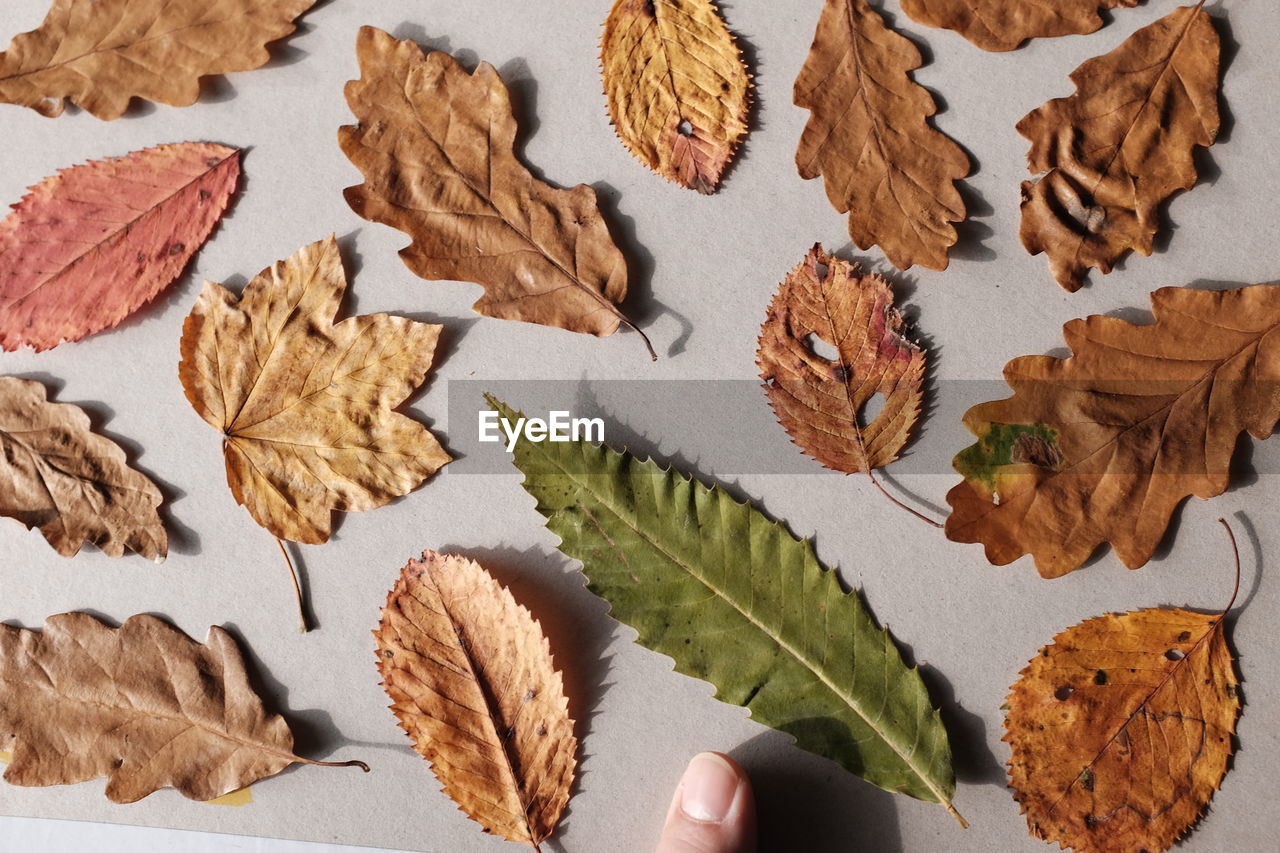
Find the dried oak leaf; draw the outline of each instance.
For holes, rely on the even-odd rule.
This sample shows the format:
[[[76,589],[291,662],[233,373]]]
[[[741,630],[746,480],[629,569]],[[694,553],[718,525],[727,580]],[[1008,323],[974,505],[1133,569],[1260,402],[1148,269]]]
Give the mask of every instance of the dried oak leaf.
[[[1117,260],[1131,250],[1150,256],[1159,224],[1159,205],[1176,191],[1193,187],[1198,177],[1193,157],[1196,146],[1212,146],[1219,129],[1218,101],[1220,42],[1211,17],[1200,6],[1180,8],[1137,32],[1110,53],[1087,61],[1069,75],[1078,88],[1071,96],[1052,100],[1022,118],[1016,129],[1033,143],[1028,154],[1028,169],[1035,177],[1022,184],[1021,242],[1030,254],[1046,253],[1053,276],[1068,292],[1078,290],[1089,267],[1108,274]]]
[[[346,99],[360,124],[339,129],[340,147],[365,177],[365,183],[345,189],[344,196],[358,216],[405,231],[414,241],[399,254],[411,271],[425,279],[471,281],[486,289],[472,309],[489,316],[541,324],[599,336],[612,335],[622,323],[635,330],[617,307],[627,294],[627,265],[599,211],[595,191],[586,185],[557,190],[532,175],[514,153],[516,126],[507,90],[493,66],[483,62],[470,75],[448,54],[436,51],[425,54],[415,42],[398,40],[374,27],[362,27],[356,47],[362,78],[346,84]]]
[[[363,512],[410,492],[451,459],[424,425],[392,410],[425,380],[441,327],[383,314],[356,316],[334,323],[347,283],[336,241],[332,235],[263,270],[245,288],[239,299],[223,287],[208,281],[184,325],[179,373],[187,398],[203,419],[222,433],[228,483],[237,502],[245,506],[256,522],[281,539],[316,544],[329,540],[332,510]]]
[[[1028,39],[1092,33],[1105,23],[1098,10],[1137,6],[1138,0],[1000,0],[902,0],[903,11],[914,20],[924,25],[954,30],[982,49],[998,52],[1012,50]]]
[[[1161,853],[1184,835],[1201,815],[1226,772],[1239,708],[1238,681],[1224,634],[1225,612],[1211,615],[1180,609],[1156,608],[1089,619],[1060,634],[1023,669],[1008,698],[1004,739],[1013,748],[1008,767],[1010,782],[1034,836],[1083,853]]]
[[[893,306],[893,294],[886,280],[825,252],[816,244],[801,263],[790,272],[771,302],[759,339],[757,362],[769,401],[778,419],[793,441],[806,453],[828,468],[848,473],[867,471],[894,461],[909,438],[920,411],[926,355],[920,347],[904,337],[901,315]],[[883,397],[883,407],[871,422],[860,426],[859,417],[865,406],[877,393]],[[823,340],[837,351],[834,360],[817,355],[810,343],[810,336]]]
[[[239,178],[239,150],[216,144],[190,142],[163,145],[66,169],[34,186],[0,224],[0,347],[11,351],[25,345],[42,351],[114,326],[177,279],[223,215]]]
[[[969,408],[963,423],[979,440],[956,456],[954,466],[966,478],[946,496],[953,510],[945,525],[948,538],[961,542],[982,542],[991,563],[1006,564],[1029,552],[1043,577],[1059,577],[1081,566],[1101,543],[1110,542],[1125,565],[1136,569],[1147,562],[1163,537],[1173,510],[1189,495],[1207,499],[1227,490],[1231,457],[1242,431],[1264,440],[1280,418],[1280,287],[1261,285],[1225,291],[1203,291],[1172,287],[1159,289],[1150,296],[1155,323],[1139,326],[1114,317],[1094,316],[1067,322],[1063,333],[1072,357],[1024,356],[1007,363],[1003,376],[1016,393],[1010,398]]]
[[[623,144],[639,161],[668,180],[704,194],[713,194],[746,132],[752,85],[739,48],[712,0],[615,0],[604,26],[601,48],[603,82],[612,123]]]
[[[295,19],[312,6],[316,0],[55,0],[40,28],[16,36],[0,56],[0,101],[29,107],[50,118],[61,114],[67,100],[105,121],[121,117],[133,96],[173,106],[189,106],[200,98],[200,77],[258,68],[270,59],[265,44],[293,33]]]
[[[3,777],[8,783],[24,786],[62,786],[107,776],[106,797],[116,803],[133,803],[161,788],[171,786],[190,799],[210,800],[275,774],[294,763],[330,766],[365,766],[360,762],[319,762],[295,756],[292,733],[282,716],[267,714],[249,682],[241,653],[231,635],[215,625],[202,645],[168,623],[151,615],[134,615],[118,628],[110,628],[87,613],[73,612],[48,617],[41,632],[0,624],[0,733],[12,737],[12,760]]]
[[[157,510],[163,496],[152,480],[128,466],[124,451],[115,443],[92,432],[89,417],[78,406],[48,402],[44,384],[5,375],[0,382],[0,515],[18,520],[28,528],[38,528],[50,545],[64,556],[74,556],[87,541],[111,556],[121,556],[126,549],[158,562],[167,555],[167,536]]]
[[[548,643],[532,616],[474,560],[429,551],[406,565],[389,595],[376,631],[378,668],[398,720],[451,798],[487,832],[535,847],[552,834],[568,802],[576,764],[576,741],[560,674],[554,667]]]
[[[795,156],[800,176],[807,180],[822,175],[829,201],[840,213],[849,213],[849,232],[855,244],[864,250],[878,244],[892,264],[904,270],[916,264],[939,271],[948,265],[948,249],[958,241],[954,225],[967,217],[964,202],[954,182],[970,173],[969,158],[955,142],[928,123],[936,108],[931,94],[911,79],[908,73],[923,64],[919,50],[907,39],[886,26],[884,19],[863,0],[827,0],[821,14],[810,53],[793,87],[794,104],[812,111]]]

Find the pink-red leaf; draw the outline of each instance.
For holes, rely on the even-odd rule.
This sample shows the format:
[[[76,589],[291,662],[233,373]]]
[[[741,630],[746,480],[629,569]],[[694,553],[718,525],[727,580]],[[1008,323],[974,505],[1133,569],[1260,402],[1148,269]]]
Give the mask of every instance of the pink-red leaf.
[[[116,325],[179,277],[224,212],[239,177],[239,150],[216,144],[189,142],[159,146],[66,169],[34,186],[0,224],[0,348],[13,351],[26,344],[42,351]]]

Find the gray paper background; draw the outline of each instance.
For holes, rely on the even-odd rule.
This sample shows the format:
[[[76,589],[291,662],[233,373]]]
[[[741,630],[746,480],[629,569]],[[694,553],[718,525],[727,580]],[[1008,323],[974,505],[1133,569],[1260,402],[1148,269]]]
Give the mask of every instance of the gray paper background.
[[[1162,604],[1221,607],[1231,592],[1231,561],[1216,517],[1231,518],[1243,546],[1245,602],[1233,627],[1246,698],[1235,765],[1188,850],[1261,850],[1280,834],[1272,781],[1280,755],[1279,589],[1268,573],[1279,550],[1273,474],[1254,474],[1247,440],[1229,494],[1179,511],[1167,547],[1142,571],[1126,571],[1109,551],[1084,570],[1052,582],[1039,579],[1028,559],[1000,568],[891,507],[864,482],[817,468],[782,474],[747,473],[717,449],[734,424],[609,400],[617,431],[712,478],[722,475],[800,535],[815,536],[819,557],[864,591],[876,614],[920,663],[952,733],[960,784],[955,803],[973,826],[964,833],[940,807],[882,793],[712,698],[709,685],[672,673],[670,660],[642,649],[583,587],[577,565],[559,555],[516,474],[444,474],[384,509],[343,517],[329,545],[298,548],[318,630],[300,637],[277,545],[234,502],[224,480],[218,438],[188,406],[177,377],[179,329],[205,277],[239,287],[262,267],[336,231],[352,278],[351,312],[392,311],[447,325],[437,371],[409,408],[442,438],[475,428],[475,415],[450,423],[450,380],[753,379],[756,333],[776,284],[815,241],[885,269],[879,251],[857,252],[818,182],[797,178],[792,155],[807,114],[791,105],[790,86],[808,51],[820,2],[723,2],[759,82],[752,132],[720,193],[708,198],[666,183],[636,163],[611,133],[598,77],[597,46],[606,0],[534,4],[506,0],[322,1],[264,69],[207,81],[205,98],[190,109],[143,105],[110,124],[74,110],[56,120],[0,105],[0,199],[10,202],[58,167],[166,142],[203,138],[246,148],[244,190],[188,275],[121,328],[45,353],[0,353],[0,372],[45,380],[57,401],[79,403],[164,489],[173,552],[163,565],[87,552],[67,561],[12,521],[0,524],[0,618],[35,627],[49,614],[84,608],[117,622],[142,611],[162,614],[199,639],[211,623],[229,627],[248,649],[269,705],[288,714],[307,757],[368,760],[374,773],[300,766],[253,786],[254,804],[236,809],[193,803],[168,790],[126,807],[107,802],[100,781],[51,790],[0,786],[0,812],[464,853],[509,849],[459,814],[395,725],[375,672],[370,631],[401,564],[424,548],[455,549],[481,560],[544,622],[581,726],[581,780],[558,838],[565,851],[651,850],[676,779],[696,750],[728,750],[749,769],[758,787],[766,851],[1039,851],[1003,782],[1000,703],[1023,663],[1061,629],[1099,613]],[[973,213],[947,272],[891,273],[931,347],[937,416],[926,423],[913,451],[943,460],[969,443],[954,396],[974,380],[995,380],[1011,356],[1061,351],[1061,323],[1092,312],[1146,319],[1147,292],[1163,285],[1223,287],[1276,280],[1277,117],[1280,15],[1274,3],[1209,4],[1225,40],[1224,131],[1201,163],[1201,185],[1172,201],[1155,257],[1132,257],[1076,295],[1065,294],[1017,241],[1018,201],[1027,145],[1013,126],[1030,108],[1073,91],[1066,74],[1175,6],[1152,0],[1089,36],[1039,41],[1011,54],[986,54],[953,33],[916,26],[891,2],[880,4],[931,60],[915,77],[939,96],[937,126],[968,148],[976,171],[962,186]],[[406,237],[353,215],[339,191],[361,179],[336,146],[336,128],[351,121],[341,86],[356,74],[353,40],[362,23],[497,66],[515,94],[526,162],[555,184],[593,183],[634,270],[629,312],[646,330],[664,358],[652,365],[634,333],[601,339],[473,315],[477,286],[417,280],[395,256]],[[0,39],[38,25],[46,0],[9,0],[0,14]],[[897,482],[937,507],[956,475],[917,467]],[[796,453],[778,428],[759,437],[781,454]]]

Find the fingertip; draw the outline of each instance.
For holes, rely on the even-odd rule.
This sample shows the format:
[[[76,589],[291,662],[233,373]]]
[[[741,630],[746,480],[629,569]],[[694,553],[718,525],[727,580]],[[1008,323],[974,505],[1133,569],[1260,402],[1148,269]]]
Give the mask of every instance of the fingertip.
[[[672,801],[656,853],[752,853],[756,850],[754,798],[746,772],[731,757],[715,752],[704,752],[694,756],[683,774]]]

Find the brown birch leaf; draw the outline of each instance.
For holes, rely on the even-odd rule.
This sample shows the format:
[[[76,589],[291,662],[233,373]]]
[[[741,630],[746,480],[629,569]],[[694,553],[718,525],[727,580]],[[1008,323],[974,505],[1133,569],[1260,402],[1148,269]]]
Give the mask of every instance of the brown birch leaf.
[[[995,52],[1012,50],[1028,39],[1092,33],[1105,23],[1098,10],[1137,6],[1138,0],[1000,0],[902,0],[903,11],[916,22],[929,26],[954,30],[982,49]]]
[[[1206,808],[1227,770],[1240,706],[1237,676],[1225,636],[1225,613],[1205,614],[1182,609],[1154,608],[1089,619],[1057,635],[1021,672],[1008,697],[1003,740],[1011,745],[1008,776],[1032,835],[1082,853],[1162,853],[1188,832]]]
[[[714,193],[742,138],[746,135],[752,84],[737,44],[712,0],[615,0],[605,23],[601,47],[603,82],[611,119],[620,140],[639,161],[668,180],[704,194]]]
[[[928,123],[937,108],[930,92],[912,80],[909,73],[924,62],[915,44],[891,29],[866,0],[827,0],[822,10],[811,51],[793,87],[794,104],[812,111],[795,155],[799,174],[806,180],[822,176],[829,201],[840,213],[849,213],[849,231],[855,245],[864,250],[878,244],[892,264],[904,270],[916,264],[938,271],[948,266],[948,249],[958,241],[954,224],[965,220],[967,210],[955,183],[970,172],[969,158],[955,142]]]
[[[451,459],[425,426],[393,410],[425,381],[441,327],[385,314],[364,315],[335,321],[347,283],[336,241],[332,235],[259,272],[238,298],[225,288],[208,281],[184,325],[179,373],[188,400],[205,421],[222,433],[227,480],[235,498],[259,524],[278,538],[317,545],[329,539],[332,511],[363,511],[379,507],[413,490]]]
[[[554,668],[548,642],[530,613],[478,563],[460,556],[429,551],[406,565],[389,595],[376,631],[378,668],[400,724],[452,799],[490,834],[536,846],[552,834],[569,799],[575,768],[577,747],[560,673]]]
[[[903,336],[903,323],[887,280],[825,252],[816,244],[801,263],[790,272],[772,301],[758,341],[757,364],[774,414],[795,443],[807,454],[828,468],[847,473],[861,472],[893,462],[907,442],[920,412],[925,364],[924,350]],[[868,424],[860,425],[860,414],[877,393],[883,397],[883,408]],[[811,336],[827,343],[836,353],[834,360],[817,355],[810,342]]]
[[[1188,497],[1211,498],[1228,489],[1232,454],[1243,431],[1260,440],[1270,436],[1280,415],[1280,286],[1258,285],[1225,291],[1202,291],[1168,286],[1151,294],[1154,324],[1136,325],[1114,317],[1092,316],[1067,322],[1063,332],[1072,357],[1024,356],[1007,363],[1003,376],[1015,393],[1010,398],[974,406],[964,415],[964,424],[979,440],[955,456],[954,467],[966,478],[946,496],[952,508],[945,534],[954,541],[984,544],[988,561],[1001,566],[1030,553],[1042,577],[1059,577],[1081,566],[1101,544],[1110,543],[1126,567],[1144,566],[1164,537],[1173,510]]]
[[[4,773],[5,782],[23,786],[68,785],[106,776],[106,797],[117,804],[135,802],[163,787],[173,787],[189,799],[210,800],[280,772],[293,763],[369,768],[360,762],[317,762],[294,755],[293,735],[282,716],[267,713],[251,686],[240,650],[231,636],[219,626],[210,627],[205,643],[199,644],[165,621],[150,615],[134,615],[118,628],[109,627],[87,613],[75,612],[48,617],[41,632],[0,623],[0,736],[11,740],[12,761]]]
[[[167,535],[158,513],[162,493],[148,477],[129,467],[124,451],[116,443],[92,432],[89,417],[76,405],[48,402],[44,384],[5,375],[0,382],[0,515],[15,519],[28,528],[38,528],[49,544],[63,556],[74,556],[86,541],[110,556],[122,556],[126,549],[158,562],[167,555]]]
[[[1086,61],[1070,75],[1077,88],[1071,96],[1052,100],[1022,118],[1016,129],[1033,143],[1028,154],[1028,170],[1036,176],[1022,184],[1021,242],[1030,254],[1046,253],[1054,279],[1067,291],[1078,291],[1089,268],[1105,274],[1130,250],[1150,256],[1160,223],[1159,206],[1175,192],[1193,187],[1197,181],[1194,148],[1212,146],[1219,129],[1218,99],[1220,44],[1212,19],[1200,6],[1180,8],[1134,34],[1112,52]]]
[[[362,77],[347,84],[345,98],[360,124],[340,128],[339,140],[344,153],[363,174],[366,183],[346,189],[344,196],[358,216],[405,231],[413,240],[399,255],[414,273],[426,279],[467,281],[482,285],[485,292],[472,308],[487,316],[536,323],[599,336],[612,335],[622,323],[635,330],[617,307],[627,295],[627,264],[599,210],[595,190],[584,184],[568,189],[556,189],[533,176],[513,152],[517,127],[506,88],[493,67],[483,62],[469,74],[448,54],[436,51],[425,54],[415,42],[398,40],[374,27],[360,28],[357,51]]]
[[[29,107],[50,118],[61,114],[67,100],[105,121],[121,117],[133,96],[173,106],[189,106],[200,98],[200,77],[253,69],[269,61],[266,45],[295,31],[294,20],[315,3],[311,0],[54,0],[45,20],[38,29],[16,36],[0,56],[0,101]]]

